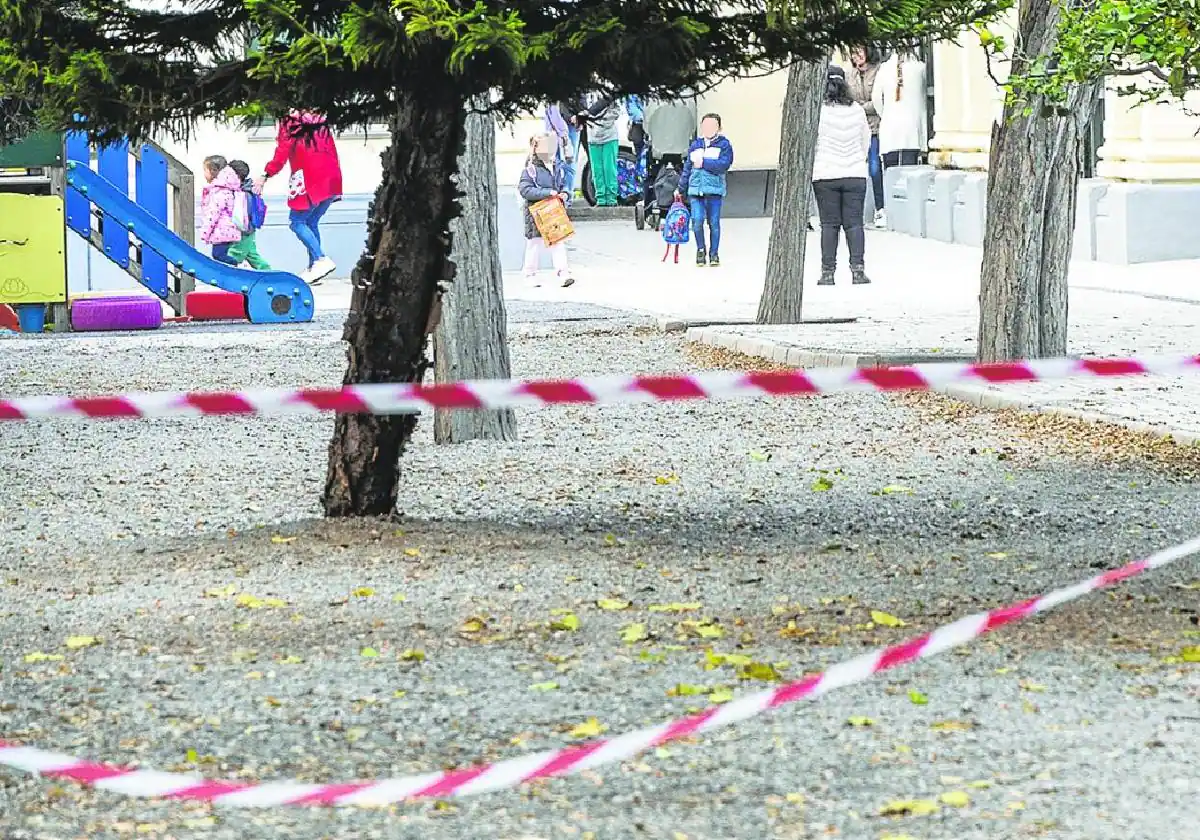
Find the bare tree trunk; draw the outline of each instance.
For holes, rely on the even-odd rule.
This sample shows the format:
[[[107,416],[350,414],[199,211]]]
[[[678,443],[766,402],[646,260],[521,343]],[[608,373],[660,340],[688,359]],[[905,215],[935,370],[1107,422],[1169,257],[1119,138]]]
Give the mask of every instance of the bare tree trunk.
[[[497,215],[497,184],[495,164],[495,118],[489,113],[482,113],[490,104],[487,96],[473,99],[466,119],[465,147],[458,164],[458,187],[463,191],[462,216],[452,222],[452,258],[457,267],[454,284],[443,296],[441,318],[434,336],[435,381],[450,382],[465,379],[502,379],[511,377]],[[434,436],[436,443],[458,443],[478,439],[514,441],[517,437],[516,419],[513,410],[484,411],[438,410],[435,415]]]
[[[759,324],[794,324],[802,321],[803,283],[815,142],[828,64],[828,60],[814,63],[796,62],[790,68],[783,109],[780,150],[765,278],[757,315]]]
[[[429,366],[424,350],[440,287],[451,282],[455,269],[449,258],[451,221],[459,214],[458,189],[453,180],[463,144],[465,101],[440,93],[436,96],[398,89],[396,111],[391,121],[392,144],[382,155],[383,175],[370,210],[366,249],[352,273],[356,288],[342,338],[348,343],[345,383],[420,383]],[[362,414],[338,416],[329,450],[329,462],[323,504],[327,516],[389,515],[395,509],[400,458],[417,422],[416,415],[379,416]]]
[[[1099,86],[1091,83],[1072,90],[1067,105],[1057,108],[1038,98],[1030,102],[1006,102],[1001,122],[993,126],[988,179],[986,224],[981,275],[978,351],[981,362],[1064,356],[1067,350],[1068,298],[1068,269],[1072,248],[1078,188],[1086,130],[1097,102]],[[1051,49],[1057,37],[1060,0],[1021,0],[1013,73],[1021,73]]]

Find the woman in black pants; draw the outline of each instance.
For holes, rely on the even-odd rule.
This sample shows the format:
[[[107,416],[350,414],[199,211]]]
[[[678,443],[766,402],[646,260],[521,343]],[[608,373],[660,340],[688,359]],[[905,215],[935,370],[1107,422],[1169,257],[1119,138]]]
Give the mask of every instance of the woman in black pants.
[[[832,65],[829,69],[817,136],[813,173],[813,184],[821,225],[821,275],[817,285],[833,285],[840,234],[844,229],[850,256],[849,260],[853,284],[866,284],[870,282],[865,272],[864,255],[865,249],[864,206],[868,177],[868,159],[871,143],[871,132],[864,108],[853,100],[843,69]]]

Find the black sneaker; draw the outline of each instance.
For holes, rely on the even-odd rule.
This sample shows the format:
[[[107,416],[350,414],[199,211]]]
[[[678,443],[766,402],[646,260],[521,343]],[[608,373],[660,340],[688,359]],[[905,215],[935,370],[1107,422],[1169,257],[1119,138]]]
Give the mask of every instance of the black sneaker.
[[[706,254],[704,251],[699,251],[699,249],[696,253],[696,265],[699,267],[703,267],[708,264]]]
[[[821,274],[817,282],[817,286],[830,286],[835,285],[835,269],[822,269]]]
[[[713,255],[707,264],[711,267],[720,267],[720,260],[717,255]]]

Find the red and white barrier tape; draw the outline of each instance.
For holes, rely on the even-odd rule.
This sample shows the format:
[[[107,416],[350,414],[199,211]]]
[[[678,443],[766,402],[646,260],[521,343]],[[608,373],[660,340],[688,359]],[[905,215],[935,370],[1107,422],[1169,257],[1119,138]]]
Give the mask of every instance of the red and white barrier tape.
[[[210,393],[162,392],[74,398],[54,396],[0,398],[0,420],[20,421],[56,417],[83,419],[223,415],[317,413],[321,412],[389,414],[414,413],[431,409],[494,409],[582,403],[604,405],[679,400],[798,396],[844,392],[927,390],[953,384],[982,384],[1158,374],[1200,373],[1200,355],[1178,355],[1135,359],[1059,359],[990,364],[945,363],[875,368],[845,367],[763,372],[709,371],[684,375],[603,376],[563,380],[478,380],[436,385],[392,384],[359,384],[330,389],[274,389]]]
[[[567,775],[627,759],[665,743],[750,719],[781,705],[820,696],[832,690],[862,682],[880,672],[963,645],[1006,624],[1026,619],[1088,594],[1200,552],[1200,537],[1126,565],[1033,599],[967,617],[910,640],[845,661],[824,672],[772,689],[750,694],[692,716],[611,738],[470,768],[374,782],[309,784],[295,781],[252,783],[207,780],[187,775],[139,769],[123,769],[42,750],[0,742],[0,765],[59,779],[67,779],[129,796],[205,801],[233,807],[267,807],[291,805],[378,806],[413,799],[464,796],[512,788],[534,780]]]

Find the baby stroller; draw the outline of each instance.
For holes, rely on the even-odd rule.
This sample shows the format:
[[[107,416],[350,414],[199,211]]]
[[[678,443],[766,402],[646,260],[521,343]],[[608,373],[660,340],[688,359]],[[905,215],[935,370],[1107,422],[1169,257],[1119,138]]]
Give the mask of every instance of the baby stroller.
[[[681,174],[672,161],[668,161],[660,168],[651,188],[653,200],[648,203],[639,203],[635,208],[635,224],[638,230],[642,230],[648,225],[653,230],[659,230],[663,219],[673,205]]]
[[[655,231],[659,228],[662,218],[670,207],[673,193],[683,166],[683,162],[695,134],[697,123],[697,108],[694,98],[677,100],[648,102],[645,111],[645,126],[647,137],[648,163],[642,200],[635,209],[635,224],[638,230],[645,229],[648,220]],[[660,179],[668,165],[675,171],[667,176],[674,179],[670,194],[663,196],[659,195]]]

